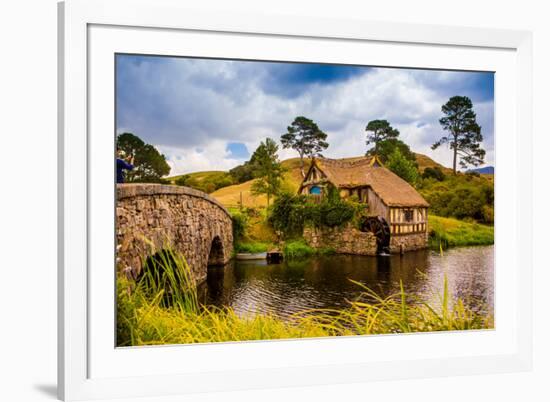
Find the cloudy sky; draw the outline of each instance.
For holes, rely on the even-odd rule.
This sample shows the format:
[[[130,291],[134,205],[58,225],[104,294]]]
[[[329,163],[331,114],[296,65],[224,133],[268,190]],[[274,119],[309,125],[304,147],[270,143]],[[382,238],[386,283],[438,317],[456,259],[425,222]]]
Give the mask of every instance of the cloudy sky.
[[[295,117],[302,115],[314,120],[328,136],[329,147],[323,155],[334,158],[363,155],[366,151],[365,126],[372,119],[386,119],[400,131],[402,139],[416,152],[423,153],[447,166],[451,166],[452,154],[446,146],[432,152],[430,146],[444,134],[438,121],[441,116],[441,106],[453,95],[469,96],[472,101],[484,138],[483,148],[487,150],[486,165],[493,165],[494,157],[493,143],[494,89],[493,73],[421,70],[314,64],[265,62],[122,55],[118,55],[116,67],[117,133],[130,132],[157,147],[166,157],[172,168],[171,175],[206,170],[227,170],[247,160],[261,141],[268,137],[278,140]],[[294,150],[280,150],[280,159],[298,156]]]

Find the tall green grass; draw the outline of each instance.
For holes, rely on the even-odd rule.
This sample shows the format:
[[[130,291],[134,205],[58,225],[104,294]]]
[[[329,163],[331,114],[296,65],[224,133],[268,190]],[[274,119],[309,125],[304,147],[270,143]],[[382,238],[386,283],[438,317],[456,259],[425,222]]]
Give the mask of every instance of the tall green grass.
[[[341,310],[320,309],[303,311],[286,320],[270,315],[239,316],[230,308],[217,308],[201,306],[196,296],[196,289],[190,270],[183,257],[169,251],[166,258],[160,258],[157,267],[162,266],[162,274],[145,274],[136,282],[122,277],[118,277],[117,344],[123,346],[195,343],[337,336],[477,329],[493,328],[493,315],[480,315],[469,308],[459,299],[451,299],[445,278],[443,294],[438,296],[434,305],[418,300],[405,292],[402,285],[398,293],[383,297],[358,282],[354,282],[362,291],[360,297],[350,302],[348,308]],[[167,301],[166,294],[170,295]]]
[[[321,248],[317,249],[310,246],[302,239],[298,239],[300,240],[287,241],[283,248],[283,253],[285,258],[290,260],[297,259],[304,259],[310,257],[314,255],[327,255],[334,254],[334,250],[330,248]]]
[[[142,293],[151,300],[157,299],[160,306],[165,308],[176,307],[183,311],[194,313],[198,312],[198,301],[197,290],[192,272],[183,256],[169,248],[164,248],[145,260],[137,285],[137,291]]]
[[[433,215],[429,215],[429,247],[437,251],[441,245],[445,249],[449,247],[464,246],[489,245],[494,244],[494,227],[477,223],[471,223],[451,218],[445,218]]]

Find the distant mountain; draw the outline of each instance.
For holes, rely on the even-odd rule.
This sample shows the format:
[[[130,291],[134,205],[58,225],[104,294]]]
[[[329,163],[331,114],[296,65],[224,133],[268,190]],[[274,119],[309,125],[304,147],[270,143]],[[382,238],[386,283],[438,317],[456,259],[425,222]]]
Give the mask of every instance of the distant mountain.
[[[492,166],[485,166],[485,167],[473,169],[470,169],[469,172],[476,172],[480,174],[494,174],[494,167]]]

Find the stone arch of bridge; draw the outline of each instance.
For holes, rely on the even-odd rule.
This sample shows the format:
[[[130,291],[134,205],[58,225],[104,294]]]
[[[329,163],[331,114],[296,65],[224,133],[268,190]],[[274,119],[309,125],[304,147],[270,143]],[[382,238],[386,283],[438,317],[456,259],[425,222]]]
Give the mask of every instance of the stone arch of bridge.
[[[206,280],[208,266],[225,264],[231,259],[233,252],[232,220],[230,214],[217,200],[205,193],[187,187],[152,184],[118,184],[117,189],[116,214],[117,269],[133,273],[134,277],[138,275],[145,260],[157,251],[168,247],[184,256],[192,270],[197,283]]]
[[[215,266],[224,265],[225,259],[224,246],[220,236],[216,235],[212,240],[207,264],[209,266]]]

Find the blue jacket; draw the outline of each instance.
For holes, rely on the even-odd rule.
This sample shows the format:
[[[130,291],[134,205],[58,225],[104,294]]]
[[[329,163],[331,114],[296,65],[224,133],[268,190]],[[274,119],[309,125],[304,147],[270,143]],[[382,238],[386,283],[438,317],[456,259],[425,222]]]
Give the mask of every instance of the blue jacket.
[[[134,166],[131,164],[121,159],[117,158],[117,163],[116,167],[117,173],[117,183],[124,183],[124,179],[123,170],[133,170]]]

